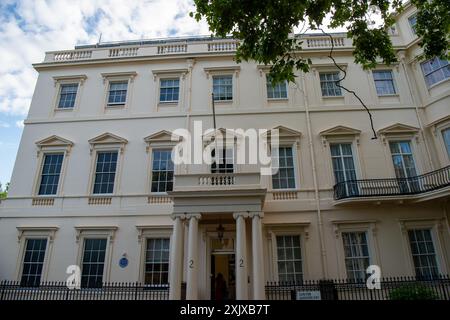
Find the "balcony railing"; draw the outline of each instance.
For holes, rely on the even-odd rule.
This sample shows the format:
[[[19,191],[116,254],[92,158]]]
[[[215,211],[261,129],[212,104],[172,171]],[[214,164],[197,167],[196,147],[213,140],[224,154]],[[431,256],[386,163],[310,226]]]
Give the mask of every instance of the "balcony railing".
[[[238,41],[230,38],[222,39],[212,39],[209,37],[197,37],[193,38],[172,38],[160,40],[145,40],[111,43],[104,43],[97,45],[89,45],[76,47],[76,50],[54,51],[47,52],[43,63],[62,62],[76,62],[92,60],[126,58],[157,56],[188,54],[203,54],[207,53],[228,54],[235,52],[239,45]],[[298,39],[303,40],[302,47],[305,50],[321,50],[331,48],[331,41],[328,36],[317,34],[303,35]],[[352,40],[348,38],[342,33],[333,34],[333,43],[336,48],[352,48]]]
[[[334,199],[339,200],[349,198],[375,197],[390,196],[416,195],[444,188],[450,186],[450,166],[446,166],[446,167],[421,175],[405,178],[376,179],[356,180],[350,180],[338,183],[334,187]]]
[[[240,173],[207,173],[185,174],[179,174],[175,176],[175,182],[174,191],[188,191],[193,190],[202,191],[200,190],[208,191],[212,191],[220,189],[254,189],[261,188],[260,179],[260,172],[242,172]]]

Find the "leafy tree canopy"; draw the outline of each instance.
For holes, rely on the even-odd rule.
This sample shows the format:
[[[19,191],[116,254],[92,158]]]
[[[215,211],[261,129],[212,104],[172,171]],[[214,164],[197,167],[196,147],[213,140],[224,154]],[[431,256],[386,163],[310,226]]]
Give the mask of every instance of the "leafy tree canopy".
[[[205,18],[212,32],[219,37],[231,36],[241,41],[236,54],[237,62],[252,60],[262,64],[271,65],[271,75],[274,81],[288,80],[294,82],[294,70],[308,71],[310,62],[295,53],[301,49],[300,39],[289,36],[294,27],[306,27],[311,30],[318,29],[324,24],[326,16],[330,16],[328,28],[346,27],[348,36],[353,39],[355,62],[361,64],[365,69],[375,67],[378,58],[388,65],[397,61],[387,29],[394,23],[394,17],[405,8],[401,0],[344,0],[340,1],[332,0],[194,0],[197,11],[190,14],[198,20]],[[418,8],[417,16],[416,33],[421,39],[420,45],[424,48],[424,58],[439,56],[444,59],[448,58],[450,22],[450,0],[413,0],[410,2]],[[382,21],[377,26],[372,22],[375,14]]]

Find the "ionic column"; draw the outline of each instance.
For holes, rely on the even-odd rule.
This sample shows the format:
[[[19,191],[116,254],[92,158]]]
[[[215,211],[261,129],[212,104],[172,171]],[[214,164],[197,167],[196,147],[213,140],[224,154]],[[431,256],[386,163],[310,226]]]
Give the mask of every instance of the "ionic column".
[[[198,259],[198,221],[202,216],[199,214],[188,214],[186,219],[189,219],[188,242],[188,256],[187,285],[186,300],[198,300],[198,278],[197,278],[199,266]]]
[[[253,299],[260,300],[265,300],[264,267],[263,249],[262,236],[262,225],[261,220],[263,216],[263,212],[254,212],[249,215],[252,219],[252,244],[253,266]]]
[[[182,276],[183,268],[182,270],[183,252],[183,227],[182,216],[178,215],[173,215],[172,218],[174,222],[170,255],[170,266],[171,266],[169,282],[169,300],[181,300],[181,286]]]
[[[248,298],[247,272],[246,237],[246,233],[245,220],[248,216],[248,213],[234,213],[233,216],[236,221],[236,300],[247,300]]]

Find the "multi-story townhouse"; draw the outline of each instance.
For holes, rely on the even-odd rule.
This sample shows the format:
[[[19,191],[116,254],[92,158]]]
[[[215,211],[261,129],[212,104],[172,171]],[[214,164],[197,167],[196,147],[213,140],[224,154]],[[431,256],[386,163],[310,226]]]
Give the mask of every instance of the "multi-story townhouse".
[[[356,91],[368,106],[373,118],[376,140],[366,111],[355,97],[336,86],[335,82],[343,73],[329,60],[330,39],[317,34],[304,35],[302,56],[312,59],[311,73],[297,73],[296,82],[270,85],[267,67],[248,62],[236,64],[233,58],[237,43],[232,39],[193,38],[126,42],[77,47],[73,50],[46,53],[44,61],[34,65],[39,75],[13,173],[9,196],[0,206],[0,279],[19,280],[25,286],[66,279],[68,265],[80,265],[82,287],[94,287],[106,281],[139,282],[156,285],[170,283],[170,298],[179,300],[183,281],[188,299],[214,299],[214,280],[220,272],[228,284],[231,297],[263,299],[265,282],[331,278],[364,279],[368,265],[378,265],[383,276],[448,274],[450,266],[449,204],[450,194],[450,70],[447,60],[420,60],[419,40],[414,33],[414,8],[410,5],[398,18],[391,34],[399,62],[392,66],[381,65],[367,72],[353,62],[351,41],[342,34],[333,34],[336,62],[348,74],[341,84]],[[237,137],[222,151],[223,164],[174,164],[171,150],[177,142],[172,133],[178,129],[194,130],[195,123],[201,122],[204,130],[213,128],[213,91],[216,126],[224,133],[236,128],[279,129],[279,171],[272,176],[262,174],[258,165],[236,164]],[[202,147],[213,138],[211,133],[199,136]]]

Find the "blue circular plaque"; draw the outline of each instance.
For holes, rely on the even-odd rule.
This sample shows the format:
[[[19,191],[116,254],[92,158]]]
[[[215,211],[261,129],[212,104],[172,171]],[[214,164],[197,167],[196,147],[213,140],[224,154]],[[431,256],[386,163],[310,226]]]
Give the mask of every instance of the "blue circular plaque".
[[[123,268],[127,267],[128,263],[128,259],[125,257],[124,257],[120,259],[119,261],[119,265],[122,269]]]

